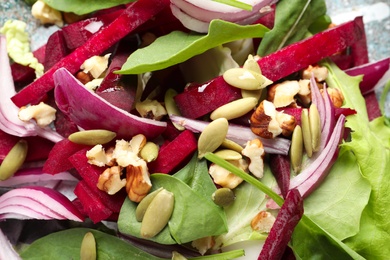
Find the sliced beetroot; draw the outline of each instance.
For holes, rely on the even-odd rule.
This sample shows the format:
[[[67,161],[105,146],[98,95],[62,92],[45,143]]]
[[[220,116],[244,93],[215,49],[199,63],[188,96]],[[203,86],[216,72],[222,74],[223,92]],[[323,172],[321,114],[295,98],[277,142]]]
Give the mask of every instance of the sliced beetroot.
[[[300,107],[285,107],[283,108],[277,108],[278,111],[282,111],[283,113],[288,114],[292,116],[294,116],[297,125],[301,125],[301,118],[302,108]]]
[[[235,100],[241,98],[241,93],[239,89],[233,87],[226,83],[221,76],[203,84],[196,84],[194,83],[189,86],[187,90],[179,94],[174,97],[176,103],[181,113],[185,117],[195,119],[205,115],[209,113],[219,107],[225,104]]]
[[[76,124],[86,130],[93,129],[103,129],[113,131],[117,133],[117,137],[127,139],[132,137],[137,134],[144,134],[148,139],[152,139],[162,133],[166,127],[166,122],[159,121],[140,117],[120,109],[111,104],[93,92],[84,87],[76,78],[65,69],[61,68],[56,71],[54,75],[56,85],[55,92],[55,98],[58,108],[70,118]]]
[[[269,157],[269,164],[271,171],[275,177],[279,187],[281,193],[284,199],[285,197],[286,199],[287,192],[289,191],[290,179],[290,161],[287,155],[274,154],[270,154]]]
[[[84,181],[80,181],[77,185],[74,191],[75,195],[78,197],[79,201],[83,207],[84,211],[93,222],[96,223],[107,219],[111,216],[113,212],[109,208],[105,206],[97,196]]]
[[[135,89],[132,89],[128,90],[122,87],[117,87],[106,91],[97,93],[97,95],[116,107],[128,112],[132,110],[135,99]]]
[[[356,110],[349,108],[335,108],[335,116],[336,120],[338,119],[340,115],[349,116],[349,115],[353,115],[357,113]]]
[[[368,116],[369,120],[371,121],[376,118],[382,116],[381,110],[380,109],[378,100],[376,96],[375,92],[371,92],[365,95],[364,94],[364,99],[365,99]]]
[[[303,199],[297,189],[291,189],[287,194],[285,201],[280,210],[275,221],[267,238],[259,255],[258,259],[265,260],[273,259],[274,260],[281,259],[286,249],[287,245],[290,240],[295,227],[303,216],[304,209],[303,204]]]
[[[18,107],[32,103],[36,103],[50,90],[54,88],[53,73],[60,68],[66,68],[72,73],[76,73],[85,60],[95,55],[99,55],[142,24],[153,17],[169,4],[169,0],[156,1],[152,0],[139,0],[131,4],[111,23],[96,33],[84,44],[56,64],[42,76],[13,96],[12,100]]]
[[[172,123],[171,121],[168,121],[166,130],[162,133],[163,139],[169,141],[173,141],[179,134],[180,136],[181,131],[176,128]]]
[[[97,187],[98,180],[100,175],[106,168],[104,167],[100,167],[93,165],[89,164],[87,159],[86,154],[87,149],[83,149],[71,156],[69,160],[76,169],[81,177],[82,177],[84,182],[100,201],[114,213],[119,213],[120,210],[125,198],[127,196],[124,189],[117,193],[113,195],[108,195],[107,193],[100,190]]]
[[[70,120],[70,118],[61,111],[58,109],[56,113],[56,120],[54,121],[54,125],[57,133],[58,133],[65,138],[68,138],[69,135],[79,130],[77,126],[74,122]]]
[[[51,174],[54,174],[69,170],[73,167],[72,163],[67,159],[72,155],[88,146],[77,144],[72,142],[67,139],[64,139],[56,143],[50,152],[46,161],[43,167],[43,172]]]
[[[181,134],[177,136],[174,140],[163,146],[160,150],[158,156],[156,160],[148,164],[149,172],[152,173],[170,173],[181,165],[185,164],[197,149],[197,141],[193,133],[189,130],[184,130]]]
[[[368,50],[367,45],[367,41],[366,34],[364,28],[363,18],[364,17],[360,16],[355,18],[355,22],[357,23],[359,27],[363,29],[362,34],[358,41],[357,41],[353,44],[350,46],[351,52],[353,59],[353,67],[358,66],[360,66],[369,62]]]
[[[46,71],[47,71],[55,65],[55,64],[61,60],[70,53],[69,49],[67,48],[66,43],[64,38],[64,34],[62,30],[58,30],[51,35],[48,40],[46,46],[44,65],[45,72]]]

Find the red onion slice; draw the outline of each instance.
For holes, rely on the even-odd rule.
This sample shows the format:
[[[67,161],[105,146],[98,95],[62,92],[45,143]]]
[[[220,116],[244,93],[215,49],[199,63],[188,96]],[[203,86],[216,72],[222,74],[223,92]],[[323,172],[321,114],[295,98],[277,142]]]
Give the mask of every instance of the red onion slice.
[[[13,246],[1,230],[0,228],[0,259],[17,260],[21,259],[17,252],[14,250]],[[0,218],[1,220],[1,216],[0,214]]]

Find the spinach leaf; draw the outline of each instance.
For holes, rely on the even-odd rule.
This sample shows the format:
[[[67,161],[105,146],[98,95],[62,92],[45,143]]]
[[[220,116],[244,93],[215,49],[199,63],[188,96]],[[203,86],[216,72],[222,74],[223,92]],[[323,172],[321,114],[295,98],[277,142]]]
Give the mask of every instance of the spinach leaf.
[[[361,215],[363,210],[367,204],[371,193],[371,188],[369,184],[361,175],[354,154],[349,150],[342,150],[336,162],[332,167],[332,170],[323,182],[304,202],[305,208],[305,214],[308,216],[320,226],[340,240],[356,235],[359,232]]]
[[[53,8],[60,11],[68,12],[72,12],[80,15],[90,13],[99,10],[108,8],[122,4],[126,4],[135,1],[133,0],[96,0],[92,1],[78,0],[42,0],[46,3]]]
[[[261,38],[269,29],[260,24],[243,26],[220,20],[213,20],[210,24],[209,33],[205,35],[196,33],[187,33],[179,31],[174,31],[158,38],[150,45],[144,48],[139,49],[129,56],[128,60],[117,73],[122,74],[136,74],[163,69],[182,62],[194,56],[225,43],[240,39],[251,38]]]
[[[59,260],[79,259],[80,255],[80,248],[83,237],[88,232],[92,232],[95,238],[97,246],[97,259],[123,259],[125,255],[126,259],[153,260],[158,260],[162,259],[149,254],[126,242],[116,237],[96,230],[84,228],[74,228],[50,234],[34,242],[25,250],[21,254],[22,259],[37,260],[50,260],[54,259]]]
[[[212,201],[211,196],[216,189],[208,173],[206,160],[198,160],[195,155],[190,162],[181,170],[174,175],[160,174],[152,174],[151,179],[153,186],[153,191],[162,187],[175,194],[175,204],[173,213],[167,227],[155,237],[150,240],[163,244],[180,244],[192,241],[196,239],[208,236],[218,235],[227,232],[226,216],[223,210]],[[140,231],[141,223],[136,221],[135,216],[135,211],[137,204],[126,199],[119,216],[118,223],[119,230],[123,233],[138,237],[140,237]]]
[[[351,128],[351,141],[343,144],[342,148],[351,150],[356,157],[356,160],[362,175],[370,184],[372,189],[371,195],[367,206],[363,211],[362,217],[360,223],[360,232],[356,235],[346,240],[346,244],[355,249],[358,253],[367,258],[376,259],[387,259],[390,254],[390,232],[389,234],[390,226],[389,218],[390,212],[390,176],[389,172],[390,166],[390,132],[389,127],[385,125],[383,117],[370,122],[368,118],[365,101],[359,89],[359,83],[362,76],[351,77],[341,71],[331,60],[323,63],[328,68],[329,74],[327,83],[330,87],[339,88],[342,92],[345,98],[345,106],[355,109],[358,113],[347,118],[346,126]]]
[[[253,230],[250,225],[253,218],[261,211],[266,210],[266,204],[267,200],[265,193],[261,191],[256,187],[247,182],[244,182],[234,189],[236,198],[233,204],[225,208],[229,230],[227,233],[216,237],[216,247],[221,246],[228,246],[237,242],[251,240],[265,240],[267,236],[258,232]],[[276,182],[267,164],[265,166],[264,171],[264,175],[260,181],[269,187],[276,186]]]
[[[326,4],[324,0],[280,0],[276,6],[275,20],[275,24],[272,30],[264,35],[257,52],[260,56],[265,56],[290,44],[301,40],[306,37],[309,32],[308,29],[311,24],[326,13]]]

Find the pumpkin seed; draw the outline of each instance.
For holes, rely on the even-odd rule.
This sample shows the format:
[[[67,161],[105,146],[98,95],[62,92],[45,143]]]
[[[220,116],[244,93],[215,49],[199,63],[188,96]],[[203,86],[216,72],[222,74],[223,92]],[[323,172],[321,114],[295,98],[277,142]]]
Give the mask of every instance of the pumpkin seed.
[[[28,146],[27,141],[26,141],[22,139],[17,142],[5,157],[0,167],[0,181],[5,180],[13,176],[16,171],[21,167],[24,162],[27,155],[28,150]]]
[[[200,135],[198,141],[198,158],[202,158],[207,152],[212,152],[216,150],[223,142],[227,134],[228,130],[228,122],[226,118],[219,118],[209,123],[204,129]]]
[[[225,118],[229,120],[240,117],[244,115],[249,112],[255,108],[258,102],[257,98],[251,97],[247,97],[249,98],[242,98],[228,103],[218,108],[211,113],[210,118],[213,120],[220,118]]]
[[[243,98],[247,98],[251,97],[255,98],[259,101],[260,100],[263,93],[263,89],[255,90],[247,90],[241,89],[241,95]]]
[[[242,159],[242,154],[236,151],[228,149],[223,149],[213,153],[216,155],[220,157],[225,160],[238,160]]]
[[[235,195],[233,191],[231,189],[227,188],[218,188],[212,195],[212,199],[214,202],[216,204],[222,207],[225,207],[231,204],[235,199]]]
[[[260,74],[250,70],[242,68],[234,68],[227,70],[223,75],[224,80],[229,84],[237,88],[249,90],[256,90],[261,89],[265,87],[264,84],[266,81],[264,76]]]
[[[96,242],[94,236],[91,232],[87,232],[84,237],[81,244],[80,255],[80,260],[94,260],[97,258],[96,253]]]
[[[187,260],[187,258],[183,256],[183,255],[176,251],[173,251],[172,254],[172,258],[170,259],[175,260]]]
[[[261,69],[259,65],[255,59],[254,59],[253,55],[248,55],[248,57],[244,64],[243,63],[243,68],[257,73],[262,74]]]
[[[240,154],[243,149],[243,147],[237,143],[229,139],[226,139],[226,137],[221,145],[222,146],[228,149],[229,149],[239,152]]]
[[[171,216],[173,212],[174,206],[174,193],[170,192],[163,188],[154,198],[149,205],[146,210],[141,224],[141,236],[145,238],[151,238],[158,234],[168,223]]]
[[[155,197],[163,188],[162,187],[152,192],[145,196],[137,206],[135,212],[136,220],[140,222],[142,221],[147,208],[148,208],[151,202]]]
[[[309,156],[307,157],[311,157],[313,152],[312,145],[312,139],[310,129],[309,114],[308,109],[304,108],[306,109],[302,109],[301,118],[301,124],[302,130],[303,142],[306,153]]]
[[[116,137],[116,133],[108,130],[100,129],[97,129],[93,130],[88,130],[76,132],[71,134],[68,138],[71,142],[79,144],[87,145],[91,145],[104,144],[109,142],[115,138]]]
[[[303,157],[303,144],[302,131],[301,126],[297,125],[294,130],[292,135],[290,151],[290,158],[292,167],[295,173],[297,173],[300,171]]]
[[[178,115],[180,116],[181,114],[175,102],[174,97],[175,95],[176,97],[177,93],[174,89],[168,89],[165,94],[164,99],[165,107],[167,111],[168,115]],[[181,131],[185,129],[184,127],[179,124],[175,123],[172,124],[177,128],[177,129]]]
[[[156,144],[152,142],[147,142],[142,148],[140,152],[140,157],[149,163],[149,162],[153,161],[157,158],[159,150],[159,146]]]
[[[311,140],[313,152],[314,152],[318,151],[320,147],[321,135],[321,122],[319,113],[317,108],[315,104],[311,104],[309,111],[309,116],[310,128],[311,136],[312,140]]]

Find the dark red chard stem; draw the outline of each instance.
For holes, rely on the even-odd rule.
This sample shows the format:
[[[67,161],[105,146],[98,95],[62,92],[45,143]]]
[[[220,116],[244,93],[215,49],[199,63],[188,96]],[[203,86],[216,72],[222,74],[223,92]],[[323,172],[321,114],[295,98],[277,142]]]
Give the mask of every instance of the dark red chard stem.
[[[285,201],[280,210],[268,236],[260,253],[258,260],[274,260],[281,259],[290,240],[295,227],[298,223],[302,216],[304,211],[303,204],[303,200],[298,190],[296,189],[291,189],[287,194]]]
[[[287,155],[274,154],[270,154],[269,159],[270,159],[269,163],[271,171],[274,175],[275,177],[281,192],[283,198],[286,198],[287,192],[289,191],[290,177],[290,163],[289,159]]]
[[[99,55],[135,29],[136,28],[150,19],[158,13],[165,7],[169,5],[169,0],[161,0],[157,1],[153,0],[138,0],[132,4],[116,19],[110,24],[95,34],[83,45],[57,63],[41,77],[36,80],[14,96],[11,100],[19,107],[39,101],[48,91],[54,88],[53,73],[58,69],[63,67],[72,73],[76,73],[85,60],[95,55]]]

